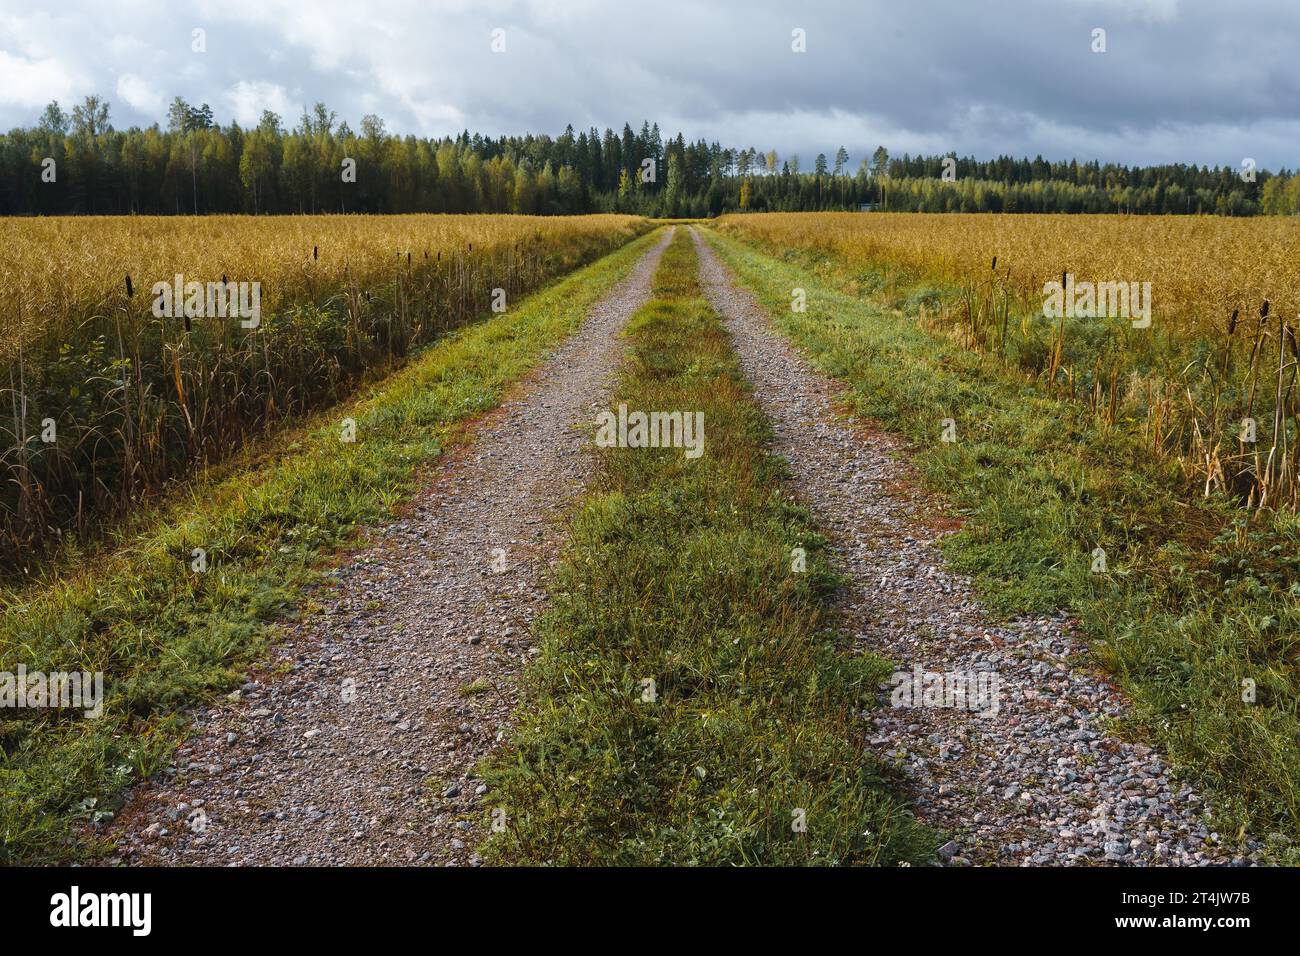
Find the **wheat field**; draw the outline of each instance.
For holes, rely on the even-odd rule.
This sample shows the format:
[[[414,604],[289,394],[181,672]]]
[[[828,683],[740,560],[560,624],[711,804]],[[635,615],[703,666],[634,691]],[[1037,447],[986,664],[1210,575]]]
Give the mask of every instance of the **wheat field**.
[[[58,217],[0,221],[0,459],[0,566],[11,567],[21,552],[129,507],[133,497],[201,464],[215,462],[276,421],[308,412],[345,396],[360,377],[390,367],[412,349],[488,311],[508,308],[519,296],[627,242],[650,226],[640,217],[600,215],[570,217],[407,215],[397,216]],[[261,318],[247,323],[226,314],[191,315],[155,308],[155,283],[174,284],[178,274],[184,283],[257,285]]]
[[[222,277],[262,283],[264,309],[270,311],[303,302],[304,298],[355,285],[390,281],[410,253],[412,261],[468,258],[473,245],[482,257],[501,256],[511,274],[538,268],[542,258],[580,254],[587,244],[630,234],[639,218],[618,216],[538,217],[502,215],[416,215],[349,217],[321,215],[272,217],[226,216],[65,217],[0,219],[0,295],[0,347],[8,357],[19,343],[47,334],[68,335],[85,318],[135,304],[126,297],[126,276],[131,275],[136,296],[146,295],[154,281],[171,281],[176,272],[206,282]]]
[[[1043,284],[1067,272],[1090,281],[1151,281],[1155,319],[1167,318],[1186,331],[1208,332],[1225,329],[1234,308],[1243,314],[1269,299],[1273,310],[1294,321],[1300,311],[1300,282],[1295,265],[1300,259],[1300,217],[1255,217],[990,214],[953,214],[930,216],[908,213],[774,213],[760,216],[730,215],[719,218],[717,228],[777,250],[801,246],[863,263],[897,265],[929,276],[956,282],[987,278],[997,257],[997,271],[1021,302],[1030,307],[1041,301]]]

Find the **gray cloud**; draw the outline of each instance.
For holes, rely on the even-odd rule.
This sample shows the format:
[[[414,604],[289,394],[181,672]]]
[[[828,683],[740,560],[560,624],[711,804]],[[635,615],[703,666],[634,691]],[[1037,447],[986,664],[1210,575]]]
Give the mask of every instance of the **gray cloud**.
[[[362,113],[378,112],[391,130],[421,134],[551,132],[657,119],[664,131],[811,157],[845,144],[856,161],[881,142],[893,151],[1092,158],[1141,163],[1173,161],[1236,165],[1246,155],[1271,168],[1300,165],[1300,6],[1289,0],[1234,0],[1230,7],[1210,0],[983,0],[979,2],[750,2],[543,0],[525,3],[320,0],[196,0],[189,2],[67,0],[54,10],[37,10],[15,0],[0,0],[0,127],[31,124],[51,97],[65,104],[93,91],[109,97],[117,126],[159,122],[172,95],[211,104],[221,120],[251,121],[267,107],[294,121],[304,106],[321,99],[355,126]],[[489,36],[495,27],[505,30],[506,53],[492,53]],[[1106,29],[1107,53],[1091,52],[1092,29]],[[791,52],[791,30],[806,30],[807,53]],[[206,30],[206,53],[191,51],[195,28]]]

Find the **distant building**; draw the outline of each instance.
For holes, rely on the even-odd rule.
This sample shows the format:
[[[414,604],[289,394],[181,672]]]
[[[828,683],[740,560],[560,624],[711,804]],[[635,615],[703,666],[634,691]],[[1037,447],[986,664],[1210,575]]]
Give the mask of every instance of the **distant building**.
[[[858,206],[858,212],[865,212],[880,211],[880,203],[860,203]]]

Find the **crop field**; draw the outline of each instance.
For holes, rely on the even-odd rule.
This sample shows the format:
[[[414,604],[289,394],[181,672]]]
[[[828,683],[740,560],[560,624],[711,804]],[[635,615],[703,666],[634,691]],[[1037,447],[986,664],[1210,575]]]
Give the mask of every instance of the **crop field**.
[[[1084,401],[1105,423],[1140,427],[1152,453],[1177,464],[1194,493],[1226,492],[1250,507],[1284,506],[1293,510],[1300,501],[1296,377],[1300,292],[1294,265],[1300,255],[1300,221],[1293,217],[1068,216],[1044,215],[788,213],[759,216],[724,215],[716,226],[723,233],[836,272],[845,288],[865,295],[881,291],[920,308],[918,322],[977,351],[1000,356],[1049,393]],[[1091,301],[1076,314],[1046,315],[1048,283],[1066,290],[1115,282],[1145,294],[1146,320],[1127,314],[1106,314]]]
[[[719,227],[777,248],[804,247],[862,263],[891,264],[955,283],[987,280],[993,271],[1023,309],[1041,307],[1042,285],[1068,271],[1080,278],[1151,281],[1157,319],[1171,323],[1184,334],[1214,334],[1225,329],[1234,308],[1245,315],[1266,300],[1293,321],[1300,312],[1300,290],[1295,271],[1300,252],[1300,220],[1295,217],[1219,217],[1034,214],[951,214],[939,216],[907,213],[782,213],[760,216],[727,215],[719,220]]]
[[[0,534],[5,573],[29,547],[46,548],[66,535],[126,509],[133,498],[200,464],[213,463],[277,421],[312,410],[345,396],[361,376],[390,367],[413,349],[475,317],[508,308],[513,299],[627,242],[648,227],[638,216],[371,216],[54,218],[0,221],[0,293],[5,304],[0,314]],[[211,293],[230,291],[228,308]]]

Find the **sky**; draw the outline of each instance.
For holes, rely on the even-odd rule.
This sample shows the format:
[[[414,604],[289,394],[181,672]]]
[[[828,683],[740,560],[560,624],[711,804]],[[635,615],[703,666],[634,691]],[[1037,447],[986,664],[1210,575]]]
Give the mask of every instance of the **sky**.
[[[0,0],[0,129],[34,125],[45,104],[56,98],[65,109],[92,92],[107,98],[115,127],[164,123],[172,96],[210,104],[219,123],[254,124],[266,108],[294,124],[305,107],[322,100],[355,129],[366,112],[383,116],[389,131],[419,135],[545,133],[657,121],[665,133],[800,156],[806,169],[815,155],[846,147],[853,167],[880,144],[892,153],[1031,156],[1144,164],[1175,162],[1239,166],[1248,156],[1267,169],[1300,167],[1300,0],[858,0],[851,2],[660,0],[468,0],[188,0],[63,0],[44,9],[28,0]]]

